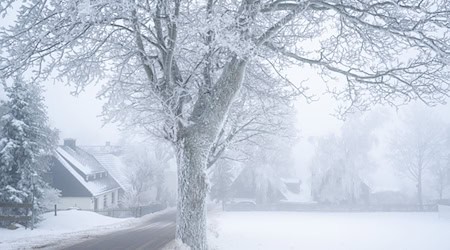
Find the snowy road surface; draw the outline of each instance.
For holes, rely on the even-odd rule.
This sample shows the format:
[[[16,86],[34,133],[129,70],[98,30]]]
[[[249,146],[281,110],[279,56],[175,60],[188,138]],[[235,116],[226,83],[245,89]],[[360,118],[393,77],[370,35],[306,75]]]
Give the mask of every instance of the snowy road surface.
[[[131,228],[96,237],[69,247],[62,248],[60,249],[73,250],[118,250],[132,250],[136,249],[157,250],[163,248],[168,243],[174,239],[175,235],[175,211],[161,214],[151,218],[138,226]]]
[[[450,219],[439,218],[437,213],[317,213],[279,212],[227,212],[217,215],[213,220],[215,225],[213,229],[219,237],[209,236],[213,249],[226,250],[294,250],[298,249],[319,250],[326,250],[330,249],[339,250],[392,250],[450,250]]]
[[[54,216],[53,212],[44,214],[43,215],[44,220],[35,226],[38,226],[33,230],[22,228],[15,230],[11,230],[0,228],[0,250],[21,249],[28,249],[42,246],[55,245],[77,239],[86,237],[86,235],[90,235],[104,233],[117,230],[121,228],[133,226],[141,221],[138,219],[120,219],[103,216],[93,212],[73,210],[58,211],[58,216]]]

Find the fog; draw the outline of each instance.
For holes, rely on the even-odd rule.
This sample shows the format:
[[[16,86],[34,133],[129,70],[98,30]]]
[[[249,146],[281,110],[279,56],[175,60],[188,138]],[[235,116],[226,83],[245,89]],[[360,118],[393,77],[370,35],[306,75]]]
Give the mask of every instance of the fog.
[[[136,1],[82,0],[78,1],[0,0],[0,249],[151,249],[178,250],[373,249],[450,250],[450,42],[450,6],[447,0],[387,1],[326,0]]]
[[[347,117],[339,118],[336,110],[338,103],[333,97],[325,92],[326,84],[317,72],[307,68],[294,68],[286,71],[286,75],[293,81],[305,81],[310,93],[315,96],[315,101],[307,102],[302,98],[298,98],[295,103],[295,113],[291,113],[295,118],[295,128],[298,132],[298,138],[293,142],[294,146],[291,150],[292,164],[295,174],[293,177],[302,179],[304,192],[308,193],[309,188],[306,183],[310,183],[311,167],[311,159],[315,151],[314,138],[340,133],[340,129],[348,116],[363,116],[373,113],[379,113],[379,125],[376,129],[376,144],[371,151],[376,167],[368,176],[373,190],[381,191],[388,190],[402,190],[412,195],[415,190],[406,179],[395,171],[386,149],[390,142],[394,128],[402,126],[401,119],[415,110],[426,109],[447,123],[450,123],[450,107],[447,103],[429,106],[420,101],[416,101],[397,107],[379,105],[367,111],[354,114],[348,113]],[[104,101],[97,96],[100,90],[100,84],[87,87],[84,91],[78,94],[73,94],[74,87],[60,82],[47,85],[44,96],[52,126],[60,130],[60,143],[66,138],[75,138],[80,145],[92,146],[104,145],[107,141],[117,146],[124,142],[123,137],[134,138],[130,141],[142,142],[152,138],[141,134],[131,135],[136,132],[127,132],[130,128],[121,130],[119,124],[106,122],[102,114]]]

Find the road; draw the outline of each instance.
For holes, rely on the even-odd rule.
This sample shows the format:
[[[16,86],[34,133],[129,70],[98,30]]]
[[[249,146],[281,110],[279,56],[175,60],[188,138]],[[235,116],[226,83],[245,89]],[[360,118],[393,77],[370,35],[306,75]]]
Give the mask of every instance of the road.
[[[100,236],[62,249],[69,250],[133,250],[137,249],[154,250],[162,249],[164,246],[175,238],[175,211],[169,212],[153,217],[134,228],[118,231],[105,235]]]

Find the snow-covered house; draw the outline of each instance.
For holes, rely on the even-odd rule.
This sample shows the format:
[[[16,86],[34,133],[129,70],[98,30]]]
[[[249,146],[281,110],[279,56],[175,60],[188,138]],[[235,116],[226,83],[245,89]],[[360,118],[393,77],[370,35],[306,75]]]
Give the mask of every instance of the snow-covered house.
[[[110,176],[116,180],[121,187],[119,191],[119,196],[122,197],[123,193],[131,190],[131,188],[129,184],[127,172],[129,169],[121,157],[112,152],[98,151],[93,151],[89,148],[85,147],[86,150],[107,170]]]
[[[140,203],[145,204],[156,202],[166,202],[170,204],[174,203],[177,190],[177,185],[176,164],[174,159],[164,162],[165,166],[162,175],[154,178],[162,178],[159,180],[154,179],[155,182],[150,189],[136,194],[136,186],[140,186],[137,182],[135,186],[131,183],[137,170],[135,166],[126,159],[126,154],[131,152],[125,150],[124,146],[111,145],[110,141],[103,145],[91,146],[81,146],[84,150],[93,156],[108,172],[119,184],[121,187],[119,194],[122,199],[124,206],[134,206],[138,205],[133,203],[138,194],[140,198]],[[160,181],[161,187],[156,182]],[[129,146],[128,150],[133,147]]]
[[[124,202],[129,203],[123,205],[130,205],[129,202],[129,195],[134,193],[133,186],[130,182],[130,175],[133,171],[133,167],[128,164],[124,158],[124,154],[123,149],[119,146],[113,146],[108,142],[103,146],[95,146],[83,147],[85,150],[95,157],[100,164],[102,164],[112,177],[118,182],[121,187],[119,193],[120,197],[124,197]],[[170,203],[173,202],[177,189],[177,179],[175,162],[169,161],[161,177],[163,181],[160,192],[164,197],[162,199]],[[141,194],[143,199],[142,202],[153,202],[158,200],[158,188],[154,185],[150,190],[146,191]]]
[[[122,188],[118,182],[113,178],[105,167],[91,154],[77,146],[75,139],[65,139],[63,145],[58,147],[54,153],[50,166],[50,184],[61,191],[61,198],[59,208],[63,209],[71,207],[77,207],[82,209],[99,210],[103,210],[108,208],[115,207],[119,204],[120,194]]]
[[[261,173],[258,169],[247,167],[243,167],[241,171],[235,178],[230,188],[231,198],[233,200],[241,200],[243,199],[252,200],[262,204],[273,203],[284,201],[298,202],[304,200],[301,190],[301,180],[297,178],[282,178],[274,174]]]

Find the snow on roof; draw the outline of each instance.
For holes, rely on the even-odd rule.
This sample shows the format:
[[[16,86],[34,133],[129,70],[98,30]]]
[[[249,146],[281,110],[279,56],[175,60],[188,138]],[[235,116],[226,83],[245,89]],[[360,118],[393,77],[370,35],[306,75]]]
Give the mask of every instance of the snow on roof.
[[[103,172],[107,172],[102,166],[93,156],[79,148],[78,147],[74,148],[67,146],[61,146],[57,148],[57,152],[65,159],[69,162],[76,168],[84,174],[89,175],[96,173]]]
[[[311,200],[310,194],[309,194],[303,190],[299,190],[301,191],[297,193],[291,191],[287,186],[286,183],[283,183],[280,187],[280,191],[284,197],[284,199],[282,199],[282,201],[287,202],[310,202]]]
[[[64,153],[67,157],[67,152],[66,152],[60,148],[58,148],[56,153],[53,154],[56,158],[71,174],[73,176],[94,196],[119,188],[120,188],[119,184],[109,175],[87,181],[80,173],[76,171],[74,167],[80,165],[80,163],[76,161],[73,157],[68,159],[63,156]],[[107,172],[104,170],[103,168],[103,172]]]
[[[128,168],[121,158],[113,154],[93,153],[92,153],[95,158],[101,163],[103,167],[107,169],[108,173],[115,179],[124,190],[128,190],[130,188],[127,179],[127,174]]]
[[[120,155],[123,151],[123,147],[121,146],[110,145],[108,144],[109,145],[95,146],[80,146],[81,148],[94,155],[105,154],[109,154]]]

